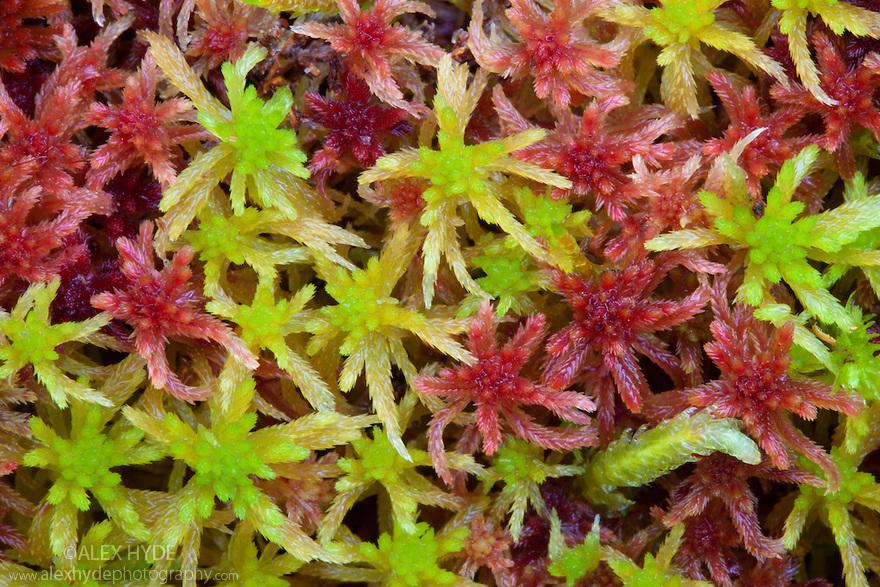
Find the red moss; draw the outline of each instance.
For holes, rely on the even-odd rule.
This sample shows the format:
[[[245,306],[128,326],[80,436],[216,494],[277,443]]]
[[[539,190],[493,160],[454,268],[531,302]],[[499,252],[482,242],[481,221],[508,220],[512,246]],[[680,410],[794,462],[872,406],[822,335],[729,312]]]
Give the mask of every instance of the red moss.
[[[793,583],[799,567],[798,560],[790,556],[786,556],[782,558],[761,561],[751,566],[734,584],[738,587],[831,587],[831,583],[821,579],[813,579],[802,582]]]
[[[110,44],[129,26],[127,21],[110,24],[88,47],[79,47],[73,29],[69,24],[64,26],[61,34],[56,39],[63,59],[45,82],[36,97],[33,116],[29,117],[15,102],[4,87],[0,87],[0,132],[5,131],[5,139],[0,146],[0,166],[15,166],[33,159],[39,163],[30,174],[30,182],[42,188],[45,197],[41,202],[41,214],[49,215],[69,205],[79,209],[97,209],[104,196],[93,191],[77,188],[77,177],[85,164],[85,150],[74,139],[74,134],[85,126],[84,115],[92,102],[96,91],[113,89],[121,85],[122,73],[106,66]]]
[[[622,56],[621,47],[601,45],[591,38],[583,24],[584,19],[597,13],[597,3],[583,0],[559,0],[553,4],[553,9],[548,13],[532,0],[513,0],[505,14],[519,37],[519,42],[495,43],[487,39],[482,31],[482,1],[478,0],[474,9],[476,13],[470,28],[470,46],[479,63],[491,71],[516,79],[530,75],[534,77],[534,91],[539,98],[551,100],[559,109],[568,108],[573,93],[588,96],[612,96],[625,93],[625,85],[616,77],[598,69],[616,67]]]
[[[850,69],[857,67],[868,54],[875,52],[880,52],[880,39],[869,37],[871,36],[857,36],[849,32],[844,32],[841,36],[844,52],[847,64]],[[880,12],[880,2],[877,0],[849,0],[850,4],[876,12]]]
[[[724,587],[830,587],[830,583],[822,579],[814,579],[802,582],[794,582],[798,569],[798,559],[788,555],[767,559],[755,559],[744,554],[736,546],[736,532],[729,520],[724,515],[719,504],[714,504],[703,514],[685,522],[684,540],[674,560],[677,566],[683,569],[690,578],[701,580],[711,580],[713,584]]]
[[[55,44],[53,38],[59,31],[58,25],[47,21],[48,18],[59,15],[65,8],[65,4],[59,0],[0,0],[0,70],[4,70],[21,73],[25,71],[27,62],[35,59],[54,56],[55,52]]]
[[[795,80],[799,79],[792,57],[787,37],[776,27],[771,33],[770,37],[770,41],[764,52],[782,66],[787,75],[790,80]],[[814,25],[808,22],[808,30],[812,30]]]
[[[764,129],[743,150],[737,161],[747,174],[750,191],[755,198],[761,198],[761,180],[778,170],[782,163],[795,155],[810,142],[810,137],[798,136],[786,136],[801,117],[801,113],[793,106],[785,106],[769,113],[756,95],[755,87],[747,86],[740,91],[727,76],[715,71],[708,74],[708,80],[721,100],[728,117],[728,125],[719,138],[710,139],[703,144],[703,152],[706,157],[713,159],[732,150],[736,143],[757,129]]]
[[[4,520],[10,511],[14,511],[24,516],[31,517],[34,513],[34,508],[31,503],[6,482],[0,481],[0,521]],[[15,527],[0,522],[0,543],[12,549],[24,549],[26,544],[26,539]],[[0,476],[5,476],[14,472],[18,467],[18,463],[9,461],[0,463]],[[4,554],[0,552],[0,560],[7,559]]]
[[[143,61],[139,72],[129,77],[122,94],[122,102],[116,106],[94,103],[85,118],[87,123],[107,129],[110,133],[109,139],[91,154],[86,186],[92,189],[101,189],[115,176],[139,163],[146,163],[163,186],[168,186],[176,177],[175,162],[183,159],[179,145],[205,137],[206,133],[197,125],[183,123],[195,121],[195,112],[190,102],[181,98],[174,98],[156,102],[156,87],[160,72],[149,55]]]
[[[195,0],[196,12],[196,27],[189,39],[186,55],[197,58],[193,66],[197,71],[202,73],[216,69],[225,61],[236,61],[246,48],[249,39],[257,38],[267,33],[276,19],[269,12],[234,0]]]
[[[151,382],[158,389],[164,389],[176,397],[188,401],[203,399],[212,391],[211,386],[197,387],[185,385],[170,368],[165,352],[169,339],[192,339],[218,343],[251,370],[257,367],[257,359],[227,325],[204,312],[202,295],[191,282],[192,272],[189,266],[195,252],[187,246],[179,250],[161,270],[157,270],[153,249],[153,226],[146,221],[141,227],[137,242],[121,237],[116,243],[121,263],[121,270],[128,282],[125,288],[95,295],[91,300],[94,307],[108,312],[116,319],[124,321],[133,328],[134,347],[146,361]]]
[[[59,85],[53,75],[46,83],[37,97],[34,116],[30,118],[15,104],[4,88],[0,86],[0,132],[5,131],[5,139],[0,145],[0,167],[14,167],[34,160],[38,163],[29,173],[31,181],[42,188],[49,194],[62,201],[69,197],[68,191],[74,187],[74,176],[85,164],[85,150],[73,141],[73,134],[82,126],[81,113],[72,105],[76,103],[79,90],[78,84]]]
[[[26,187],[29,175],[33,173],[38,163],[32,160],[14,164],[0,175],[0,285],[9,279],[19,279],[28,282],[44,282],[52,280],[66,263],[84,252],[81,247],[68,245],[67,237],[76,232],[81,222],[94,213],[106,212],[110,206],[109,197],[84,198],[69,204],[56,214],[41,213],[40,204],[44,193],[37,186]]]
[[[699,185],[706,176],[700,156],[695,156],[686,162],[671,168],[653,170],[638,156],[633,162],[634,171],[629,178],[633,185],[638,186],[640,200],[637,212],[627,215],[620,223],[620,232],[605,244],[604,253],[610,260],[617,261],[627,258],[638,258],[645,254],[644,242],[667,231],[676,230],[694,225],[701,226],[710,220],[697,196]],[[601,231],[597,231],[596,239],[602,238]]]
[[[737,551],[741,541],[740,535],[727,514],[722,503],[712,500],[700,514],[684,519],[684,538],[674,558],[675,564],[685,572],[689,577],[700,580],[713,579],[719,586],[732,587],[732,577],[736,576],[740,568],[740,555]]]
[[[305,99],[311,114],[316,122],[328,130],[321,149],[314,153],[308,167],[322,186],[332,172],[340,169],[343,156],[350,153],[362,169],[372,167],[377,159],[386,153],[381,142],[388,136],[401,136],[411,131],[411,126],[406,120],[408,114],[404,110],[371,104],[372,93],[366,83],[346,70],[340,72],[341,89],[332,100],[312,92],[306,94]]]
[[[127,14],[130,10],[127,0],[90,0],[92,7],[92,14],[95,21],[99,24],[103,25],[105,20],[104,16],[105,4],[110,8],[113,15],[118,16]]]
[[[785,551],[781,540],[769,538],[762,532],[756,509],[758,500],[749,486],[749,479],[761,479],[787,483],[821,485],[821,481],[813,476],[797,470],[780,471],[767,462],[754,467],[721,453],[716,453],[700,460],[696,465],[692,474],[674,488],[670,496],[670,506],[661,519],[669,527],[688,519],[698,517],[710,508],[710,504],[717,503],[722,505],[721,512],[714,508],[709,509],[713,518],[727,514],[746,551],[758,558],[780,558]],[[730,576],[722,571],[723,565],[704,560],[714,581],[721,584],[730,584]]]
[[[546,571],[550,532],[550,523],[546,518],[530,508],[525,516],[523,528],[519,540],[511,547],[512,571],[516,585],[545,585],[552,581]],[[541,495],[548,511],[555,511],[560,520],[560,525],[563,537],[568,545],[580,544],[591,531],[597,514],[565,481],[551,479],[541,485]],[[619,584],[610,578],[614,575],[603,565],[585,580],[585,584],[599,586]],[[612,532],[603,526],[600,530],[600,537],[603,544],[616,538]]]
[[[452,484],[452,475],[446,464],[443,431],[472,402],[476,407],[476,427],[482,438],[483,453],[493,455],[502,441],[502,424],[515,435],[543,448],[554,450],[566,450],[595,443],[595,433],[585,412],[593,408],[592,402],[584,395],[535,383],[519,374],[546,336],[545,318],[540,314],[534,315],[527,320],[507,343],[500,347],[496,339],[497,320],[489,303],[483,303],[469,328],[468,348],[476,359],[475,363],[441,371],[438,377],[418,377],[413,384],[420,393],[439,396],[447,400],[445,407],[434,414],[428,428],[429,448],[435,469],[448,484]],[[533,417],[523,410],[521,406],[542,406],[558,417],[584,426],[580,428],[552,428],[536,423]]]
[[[657,139],[679,125],[677,118],[661,107],[649,106],[636,109],[621,109],[628,101],[623,95],[611,98],[595,101],[585,108],[581,118],[566,110],[560,113],[554,130],[543,140],[516,153],[518,158],[556,171],[571,180],[573,185],[570,191],[555,190],[554,195],[559,198],[571,194],[578,197],[594,196],[597,208],[604,208],[612,219],[621,220],[626,216],[625,207],[640,196],[640,186],[632,182],[627,175],[633,158],[638,155],[653,166],[675,154],[675,146],[670,143],[656,143]],[[531,126],[513,107],[497,85],[493,96],[505,133],[521,132]]]
[[[426,188],[425,184],[422,180],[408,179],[386,181],[382,182],[375,189],[368,186],[362,186],[359,191],[360,195],[367,201],[377,206],[388,208],[390,221],[396,224],[410,221],[420,217],[426,204],[422,194]]]
[[[496,585],[511,585],[513,580],[510,570],[513,566],[510,553],[511,540],[508,532],[482,515],[478,515],[473,520],[470,526],[470,532],[464,546],[464,553],[466,560],[459,570],[460,575],[473,578],[481,567],[488,569],[491,573]]]
[[[394,65],[406,61],[429,65],[436,65],[444,53],[442,49],[425,41],[421,34],[393,21],[404,14],[421,12],[433,17],[433,11],[425,3],[406,0],[377,0],[369,10],[364,10],[353,0],[337,0],[343,25],[328,25],[316,23],[307,23],[296,28],[296,32],[328,41],[333,50],[343,55],[346,66],[353,73],[365,81],[376,96],[388,103],[415,113],[423,111],[403,100],[403,94],[396,80]]]
[[[283,506],[289,519],[298,527],[308,534],[315,532],[334,496],[334,479],[340,472],[335,463],[337,455],[330,453],[319,458],[312,454],[307,461],[294,464],[276,466],[278,478],[271,480],[259,481],[258,485]]]
[[[98,206],[104,202],[96,201],[88,202],[85,207],[68,206],[53,218],[36,222],[28,219],[42,196],[39,188],[30,188],[0,204],[0,284],[11,278],[19,278],[29,282],[47,282],[58,276],[60,268],[84,251],[80,247],[67,245],[64,238],[76,231],[82,220],[99,210]]]
[[[880,84],[880,55],[869,56],[853,69],[848,68],[840,49],[828,35],[818,31],[811,36],[820,72],[821,88],[838,103],[830,105],[822,103],[798,83],[785,87],[776,84],[771,91],[775,99],[793,109],[801,115],[818,114],[824,123],[824,131],[817,141],[823,148],[834,154],[840,175],[846,179],[851,178],[856,169],[853,151],[853,134],[861,128],[869,129],[876,139],[880,141],[880,112],[874,98]]]
[[[740,418],[745,429],[768,455],[772,464],[779,469],[789,469],[791,465],[789,450],[802,454],[823,468],[833,486],[839,482],[839,472],[827,453],[792,423],[791,413],[812,421],[820,408],[833,410],[854,416],[862,404],[861,400],[834,391],[830,385],[793,376],[788,373],[794,325],[790,322],[778,329],[755,318],[748,307],[739,304],[731,311],[725,291],[726,280],[718,279],[711,299],[715,318],[709,327],[715,340],[704,346],[706,353],[720,371],[720,378],[695,388],[654,395],[647,411],[652,417],[665,417],[686,406],[707,407],[719,418]]]
[[[133,17],[132,29],[137,30],[158,30],[159,26],[161,0],[157,2],[154,0],[125,0],[129,7],[128,13]]]
[[[701,286],[682,300],[655,299],[650,296],[670,267],[645,259],[632,264],[620,271],[605,271],[591,279],[572,274],[554,273],[553,280],[555,287],[566,299],[573,312],[573,320],[550,338],[546,346],[548,357],[544,372],[544,381],[554,387],[561,388],[586,375],[592,366],[592,376],[608,382],[609,376],[629,411],[639,413],[643,398],[649,394],[649,386],[638,363],[638,355],[645,356],[677,381],[683,377],[677,360],[653,333],[669,329],[688,320],[700,312],[708,300],[709,291]],[[597,400],[600,432],[605,439],[613,430],[614,410],[613,398],[600,391]]]
[[[119,88],[124,84],[126,76],[124,71],[108,66],[110,48],[118,37],[130,27],[132,18],[125,18],[114,22],[103,28],[100,33],[87,47],[79,45],[74,28],[68,24],[63,27],[61,33],[56,39],[62,58],[53,75],[58,85],[76,84],[81,102],[76,104],[86,110],[94,98],[95,91],[105,92]],[[72,103],[67,108],[73,108]]]

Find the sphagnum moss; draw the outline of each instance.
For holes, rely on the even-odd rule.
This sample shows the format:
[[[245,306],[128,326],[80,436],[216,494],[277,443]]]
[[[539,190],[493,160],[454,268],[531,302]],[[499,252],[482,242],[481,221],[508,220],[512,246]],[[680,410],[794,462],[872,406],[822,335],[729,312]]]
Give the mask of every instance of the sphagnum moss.
[[[880,371],[880,199],[875,166],[880,138],[880,8],[867,0],[656,0],[512,0],[509,6],[477,1],[186,0],[182,2],[0,0],[0,244],[0,584],[43,584],[49,570],[74,574],[77,584],[132,583],[145,572],[185,586],[367,583],[395,587],[458,585],[765,585],[872,584],[880,573],[877,406]]]

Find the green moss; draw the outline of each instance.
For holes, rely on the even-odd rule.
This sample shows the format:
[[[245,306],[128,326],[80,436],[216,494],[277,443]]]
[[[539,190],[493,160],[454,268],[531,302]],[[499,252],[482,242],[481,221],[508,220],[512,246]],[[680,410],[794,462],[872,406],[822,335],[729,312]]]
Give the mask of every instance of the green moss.
[[[857,327],[852,329],[837,329],[832,350],[830,354],[832,372],[836,377],[835,382],[849,390],[853,390],[867,400],[880,400],[880,345],[876,342],[877,334],[867,330],[874,325],[874,316],[865,316],[857,306],[850,304],[847,308],[852,314]]]
[[[815,15],[835,16],[835,8],[839,5],[839,0],[770,0],[773,7],[783,11],[802,12],[808,12]],[[836,35],[841,35],[846,32],[847,28],[840,22],[838,18],[826,18],[825,21]],[[787,35],[793,32],[794,22],[790,19],[782,19],[780,26],[780,31]]]
[[[83,339],[96,332],[111,320],[105,313],[82,322],[69,322],[54,324],[49,320],[49,308],[61,283],[57,279],[49,284],[34,284],[18,300],[14,309],[8,314],[0,310],[0,360],[4,361],[0,369],[0,377],[8,378],[26,366],[31,365],[37,378],[45,385],[52,399],[61,407],[65,407],[69,397],[109,406],[108,400],[89,386],[70,378],[56,364],[59,358],[57,347],[62,344]]]
[[[274,164],[286,169],[298,177],[309,178],[309,172],[302,164],[308,158],[298,146],[297,135],[292,129],[278,128],[292,108],[293,98],[288,87],[279,88],[268,102],[259,98],[253,85],[245,87],[245,79],[232,63],[226,62],[221,68],[230,98],[231,115],[229,119],[217,118],[206,112],[199,112],[199,120],[206,129],[222,141],[232,146],[235,152],[236,171],[248,175]]]
[[[304,306],[314,296],[314,286],[307,285],[289,299],[275,300],[274,285],[262,280],[258,285],[253,301],[250,305],[240,304],[229,318],[241,327],[241,337],[251,348],[274,348],[276,344],[283,344],[285,336],[297,330],[289,325],[292,319],[303,310]]]
[[[549,555],[550,563],[547,567],[547,571],[553,576],[565,578],[567,587],[574,587],[588,575],[597,569],[602,557],[599,532],[600,528],[598,515],[594,521],[590,533],[586,535],[581,543],[572,547],[567,547],[562,533],[560,521],[555,511],[551,515],[551,524],[549,544]]]
[[[767,195],[764,209],[756,208],[748,194],[742,169],[730,158],[724,161],[726,194],[722,197],[706,191],[700,194],[701,201],[709,214],[714,217],[714,230],[688,229],[659,236],[646,242],[646,248],[656,251],[726,244],[747,253],[745,273],[737,298],[753,306],[772,306],[777,304],[770,291],[770,285],[784,282],[790,287],[809,314],[823,322],[849,329],[857,326],[849,312],[826,288],[826,282],[811,262],[871,267],[880,263],[880,252],[860,248],[855,244],[861,235],[880,226],[880,197],[852,198],[836,208],[814,215],[803,216],[805,205],[793,199],[796,189],[816,164],[820,151],[817,145],[808,145],[796,156],[783,164],[772,187]]]
[[[218,583],[216,587],[289,587],[289,581],[284,576],[296,572],[303,564],[292,555],[281,551],[276,545],[266,544],[260,551],[254,541],[253,526],[245,522],[238,525],[229,541],[226,551],[217,571],[228,575],[231,580]]]
[[[246,4],[260,7],[275,12],[287,12],[294,16],[297,16],[319,12],[322,13],[333,14],[338,12],[338,6],[336,2],[332,0],[241,0]]]
[[[308,360],[289,346],[287,340],[288,335],[305,331],[304,320],[299,320],[301,314],[306,314],[305,306],[313,297],[316,288],[309,283],[289,298],[276,300],[274,279],[261,278],[258,283],[252,302],[248,304],[236,304],[222,292],[206,305],[206,309],[239,325],[242,339],[254,353],[266,349],[272,352],[279,367],[288,373],[303,395],[315,409],[333,411],[335,399],[327,385]],[[235,388],[241,385],[247,373],[230,357],[220,376],[221,388],[226,393],[234,393]]]
[[[693,40],[695,44],[699,44],[699,34],[701,30],[715,23],[714,11],[721,2],[717,0],[663,0],[660,6],[651,10],[652,23],[644,28],[644,34],[657,44],[663,46],[675,43],[687,43]]]
[[[588,209],[573,214],[571,204],[564,200],[537,195],[526,188],[522,188],[516,191],[515,197],[522,211],[524,224],[531,235],[541,238],[552,247],[560,246],[571,228],[581,226],[593,215]]]
[[[370,259],[366,269],[356,269],[350,273],[340,268],[335,270],[334,279],[327,282],[325,289],[336,301],[337,305],[325,306],[319,311],[337,328],[348,334],[352,343],[387,327],[396,327],[404,323],[401,319],[409,312],[400,306],[398,300],[383,293],[376,285],[382,281],[379,260],[375,257]]]
[[[237,517],[244,518],[248,510],[260,504],[262,493],[254,484],[252,476],[261,479],[274,479],[275,475],[249,437],[250,431],[256,423],[256,413],[250,412],[240,418],[221,427],[206,428],[199,425],[195,435],[182,435],[168,446],[171,455],[187,463],[195,471],[191,481],[198,489],[199,498],[181,508],[180,515],[181,520],[191,520],[196,513],[203,518],[209,516],[214,507],[214,497],[224,502],[231,502]],[[277,460],[294,462],[307,458],[308,450],[291,441],[270,448]],[[175,416],[166,414],[165,425],[169,430],[177,430],[187,426]]]
[[[818,288],[822,283],[819,273],[807,263],[808,248],[812,245],[812,233],[815,228],[816,217],[809,217],[795,220],[805,208],[804,203],[795,201],[782,205],[770,194],[768,198],[768,203],[762,216],[757,217],[751,206],[745,203],[736,203],[729,217],[716,218],[715,225],[719,233],[731,239],[747,245],[750,264],[758,270],[764,278],[778,284],[784,277],[788,280]],[[720,210],[722,204],[714,193],[702,192],[699,198],[708,211],[713,214]],[[759,305],[763,298],[760,283],[755,282],[758,287],[750,286],[743,291],[744,298],[752,305]]]
[[[681,523],[672,528],[655,556],[649,552],[645,556],[641,567],[615,549],[605,548],[605,560],[612,570],[622,582],[624,587],[709,587],[710,583],[688,579],[677,573],[672,567],[672,560],[683,539],[684,527]]]
[[[643,427],[633,432],[626,431],[606,448],[594,454],[588,463],[582,481],[585,496],[593,503],[603,503],[621,508],[627,506],[630,502],[614,490],[620,487],[637,487],[649,484],[660,477],[687,463],[696,461],[699,455],[708,455],[714,452],[723,452],[750,464],[759,464],[762,454],[754,441],[740,431],[740,421],[731,418],[717,419],[706,412],[689,409],[674,417],[663,421],[652,428]]]
[[[512,310],[520,315],[533,306],[527,295],[540,290],[537,271],[528,255],[512,242],[505,239],[495,239],[483,246],[483,253],[472,258],[473,266],[481,270],[485,275],[476,279],[476,283],[488,294],[497,300],[496,312],[500,317]],[[484,299],[478,296],[469,296],[462,304],[458,315],[462,317],[474,313]]]
[[[122,487],[120,474],[112,470],[118,467],[152,462],[162,456],[163,451],[156,446],[142,443],[143,433],[135,428],[117,426],[108,431],[104,428],[109,415],[98,405],[75,402],[71,405],[70,435],[62,435],[53,430],[45,420],[35,417],[30,419],[30,429],[38,445],[23,456],[22,463],[29,467],[36,467],[49,471],[53,482],[45,498],[54,508],[49,534],[53,554],[59,556],[75,545],[77,521],[76,511],[86,511],[91,507],[90,493],[110,519],[126,533],[140,540],[149,540],[150,532],[142,522],[126,488]]]
[[[551,262],[564,271],[570,272],[577,267],[585,266],[586,262],[580,248],[580,240],[590,234],[588,223],[593,214],[588,210],[574,212],[571,204],[564,200],[549,198],[550,190],[544,195],[536,195],[527,188],[520,188],[514,192],[514,196],[522,213],[523,221],[527,231],[547,246]]]
[[[364,492],[376,482],[383,487],[390,503],[394,523],[403,530],[409,532],[415,528],[419,503],[433,503],[441,493],[417,471],[417,467],[430,464],[430,459],[425,451],[409,448],[408,458],[404,458],[383,429],[375,425],[372,430],[372,438],[362,437],[351,442],[357,457],[339,459],[338,466],[344,474],[336,483],[335,487],[339,495]],[[336,512],[336,507],[331,507],[334,517],[339,518],[343,512]],[[333,506],[344,505],[341,500]]]
[[[507,527],[514,540],[518,540],[521,531],[526,510],[530,504],[540,515],[549,516],[540,492],[540,486],[548,478],[578,475],[584,472],[583,467],[576,465],[550,464],[546,462],[543,449],[519,438],[506,437],[504,443],[498,450],[492,466],[487,476],[488,482],[485,486],[488,491],[497,481],[503,481],[504,485],[494,505],[497,512],[509,511],[510,515]]]
[[[438,90],[434,98],[434,111],[439,127],[437,135],[438,149],[425,146],[416,149],[405,149],[379,158],[374,167],[362,173],[359,178],[359,184],[411,177],[427,180],[428,186],[422,195],[426,205],[420,217],[420,223],[427,228],[423,249],[424,271],[422,283],[423,297],[426,307],[431,308],[441,257],[445,257],[458,281],[470,294],[487,297],[469,274],[457,236],[457,228],[462,222],[458,210],[462,204],[469,204],[481,220],[497,226],[533,257],[550,261],[547,252],[524,227],[502,201],[509,177],[516,176],[563,189],[571,188],[571,181],[553,172],[515,158],[511,154],[539,141],[547,134],[543,129],[532,128],[502,139],[471,145],[465,144],[465,129],[486,86],[486,72],[478,71],[470,85],[467,65],[454,63],[450,55],[445,55],[438,65]]]
[[[237,61],[223,63],[222,70],[229,106],[224,105],[208,91],[201,78],[188,64],[184,55],[167,37],[147,31],[143,34],[150,44],[150,53],[171,83],[189,98],[197,109],[199,122],[219,141],[207,150],[197,154],[164,192],[159,208],[165,213],[164,237],[171,243],[185,232],[197,215],[204,210],[220,184],[228,182],[231,207],[235,215],[244,214],[247,199],[265,209],[274,209],[292,221],[302,214],[317,216],[312,204],[313,189],[302,180],[310,176],[304,164],[308,157],[299,147],[295,130],[281,126],[292,108],[293,96],[288,88],[280,88],[267,102],[258,96],[256,88],[247,85],[247,74],[260,62],[266,58],[268,50],[254,43],[250,43]]]
[[[244,186],[245,178],[275,166],[301,178],[309,178],[309,172],[303,165],[308,156],[299,148],[296,133],[291,129],[278,128],[290,111],[293,103],[292,92],[286,87],[278,89],[269,101],[263,101],[257,94],[253,86],[246,86],[246,75],[257,63],[266,57],[267,49],[252,44],[236,63],[225,62],[221,68],[231,108],[219,115],[210,111],[199,111],[199,120],[206,129],[231,148],[235,161],[230,189],[233,209],[237,215],[244,212]]]
[[[421,194],[427,203],[445,198],[454,199],[488,194],[491,187],[488,183],[493,170],[488,166],[505,155],[503,142],[495,141],[473,145],[465,145],[462,137],[454,137],[440,130],[438,137],[440,149],[435,151],[424,146],[418,150],[418,159],[411,168],[414,175],[428,180],[431,185]],[[455,115],[448,108],[439,115]],[[427,225],[430,217],[422,217],[422,223]]]
[[[359,456],[360,465],[366,477],[380,482],[391,483],[399,482],[403,472],[414,467],[414,463],[403,458],[396,450],[389,441],[386,434],[378,427],[374,427],[372,433],[372,439],[366,438],[360,438],[352,442],[352,444]],[[339,466],[342,471],[348,473],[353,473],[355,468],[355,460],[344,458],[339,460]]]
[[[186,231],[184,237],[200,255],[203,260],[227,260],[238,265],[245,264],[245,256],[240,244],[242,233],[238,223],[250,221],[260,213],[257,209],[249,208],[244,211],[240,217],[228,218],[210,211],[205,211],[200,216],[198,230]]]
[[[438,562],[446,555],[460,551],[468,534],[467,528],[461,527],[437,538],[433,529],[427,523],[418,523],[414,532],[407,533],[397,528],[392,536],[386,533],[381,535],[376,545],[365,543],[359,544],[359,553],[369,563],[384,573],[382,584],[391,587],[429,587],[455,585],[459,583],[461,578],[456,574],[441,567]]]
[[[870,405],[859,416],[868,415],[862,430],[854,431],[847,425],[845,444],[832,447],[830,457],[839,472],[841,482],[833,489],[825,485],[817,487],[810,484],[801,484],[784,527],[783,540],[786,547],[791,550],[797,546],[803,531],[809,521],[818,518],[830,529],[840,553],[846,585],[868,586],[864,559],[872,555],[871,543],[861,541],[864,535],[861,529],[873,519],[869,510],[880,511],[880,504],[877,497],[880,493],[880,486],[872,474],[859,470],[865,456],[875,450],[880,439],[876,433],[877,417],[876,407]],[[818,467],[802,459],[801,467],[819,475]],[[813,515],[818,508],[820,516]]]
[[[509,487],[533,483],[540,485],[546,480],[549,472],[543,460],[544,450],[539,447],[520,439],[510,438],[498,449],[494,464],[494,469],[505,483]]]

